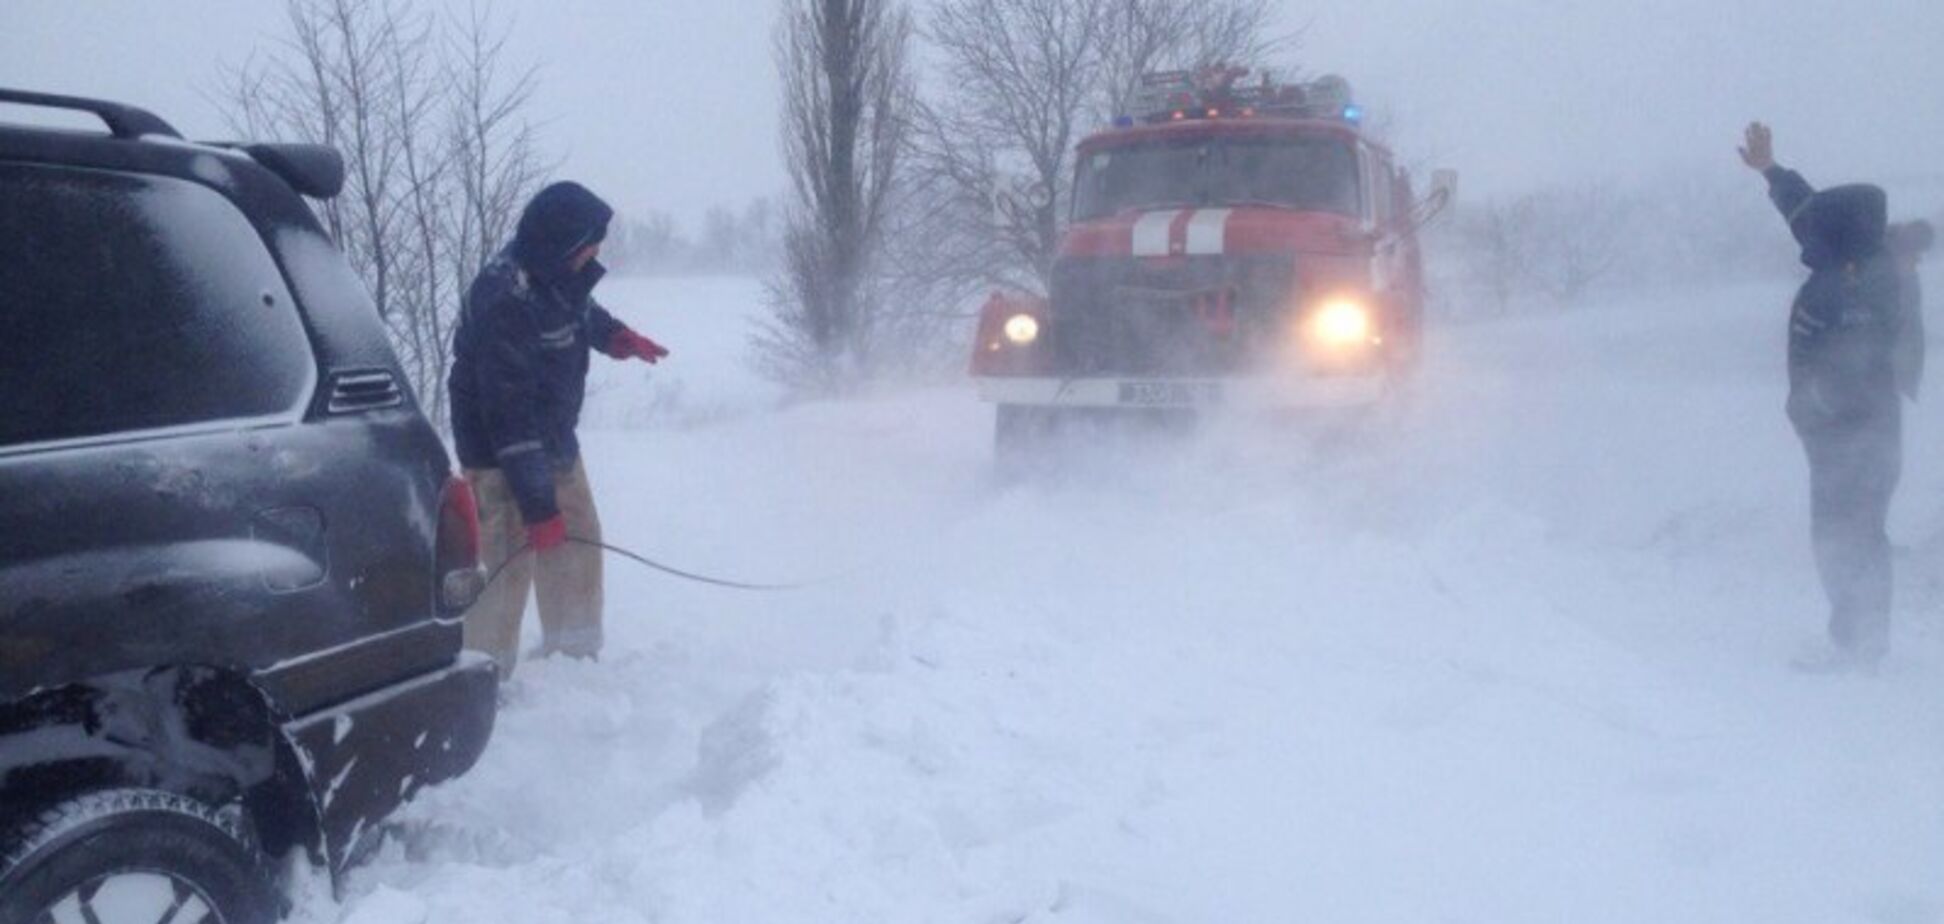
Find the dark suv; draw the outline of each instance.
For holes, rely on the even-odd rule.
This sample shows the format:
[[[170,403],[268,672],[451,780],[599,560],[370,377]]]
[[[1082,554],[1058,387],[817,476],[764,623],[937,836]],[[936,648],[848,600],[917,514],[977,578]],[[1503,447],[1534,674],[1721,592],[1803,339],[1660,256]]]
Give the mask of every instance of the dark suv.
[[[410,394],[373,302],[299,194],[324,200],[341,190],[345,170],[335,150],[307,145],[191,145],[155,115],[115,104],[0,90],[0,104],[70,110],[103,120],[107,132],[0,125],[0,923],[100,920],[259,922],[280,911],[279,878],[303,861],[340,873],[381,821],[418,790],[469,770],[491,734],[497,682],[489,660],[461,652],[460,614],[478,588],[477,514],[438,437]]]

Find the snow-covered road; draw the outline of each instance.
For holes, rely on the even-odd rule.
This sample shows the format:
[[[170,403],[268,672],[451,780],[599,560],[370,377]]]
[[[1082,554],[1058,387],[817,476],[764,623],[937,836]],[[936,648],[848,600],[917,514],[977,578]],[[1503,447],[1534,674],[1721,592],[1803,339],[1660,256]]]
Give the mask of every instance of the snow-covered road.
[[[1806,679],[1783,665],[1820,627],[1820,601],[1807,554],[1803,463],[1780,412],[1782,287],[1439,330],[1411,412],[1396,429],[1349,443],[1241,423],[1194,443],[1078,461],[1065,479],[1003,486],[988,476],[989,412],[957,386],[779,410],[741,367],[743,321],[759,290],[746,282],[613,284],[605,300],[677,351],[665,370],[607,367],[589,419],[588,462],[611,539],[691,568],[760,580],[843,574],[800,594],[745,595],[678,583],[616,561],[609,572],[609,656],[599,663],[524,664],[491,749],[473,775],[420,798],[378,860],[355,875],[341,904],[313,897],[299,911],[309,921],[404,922],[1511,922],[1944,922],[1944,417],[1928,405],[1912,417],[1909,471],[1893,525],[1901,551],[1897,651],[1880,678]]]

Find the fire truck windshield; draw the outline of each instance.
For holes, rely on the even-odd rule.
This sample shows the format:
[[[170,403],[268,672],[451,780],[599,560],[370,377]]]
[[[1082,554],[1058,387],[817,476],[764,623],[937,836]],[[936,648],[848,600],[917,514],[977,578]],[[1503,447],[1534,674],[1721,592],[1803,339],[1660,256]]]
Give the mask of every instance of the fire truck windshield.
[[[1172,140],[1100,150],[1084,158],[1079,168],[1074,203],[1074,220],[1086,221],[1137,208],[1188,208],[1246,204],[1357,215],[1361,207],[1359,172],[1352,144],[1327,138],[1205,138]]]

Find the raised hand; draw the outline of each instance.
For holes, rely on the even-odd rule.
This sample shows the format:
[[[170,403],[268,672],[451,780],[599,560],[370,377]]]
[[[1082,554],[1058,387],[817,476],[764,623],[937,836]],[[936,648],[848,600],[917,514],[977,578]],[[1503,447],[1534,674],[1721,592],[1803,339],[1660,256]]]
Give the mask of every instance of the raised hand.
[[[1750,124],[1745,131],[1744,145],[1739,149],[1741,158],[1748,167],[1760,172],[1765,172],[1776,165],[1773,153],[1772,134],[1770,128],[1758,121]]]

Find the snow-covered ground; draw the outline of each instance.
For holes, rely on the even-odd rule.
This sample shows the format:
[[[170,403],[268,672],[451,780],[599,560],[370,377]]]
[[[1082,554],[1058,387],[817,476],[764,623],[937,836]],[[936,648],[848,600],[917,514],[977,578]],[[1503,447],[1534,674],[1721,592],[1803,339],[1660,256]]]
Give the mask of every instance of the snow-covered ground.
[[[511,692],[493,746],[473,775],[422,797],[340,903],[313,897],[299,911],[312,922],[1032,922],[1940,922],[1944,917],[1944,430],[1934,403],[1912,415],[1908,473],[1893,526],[1901,549],[1897,652],[1879,678],[1807,678],[1784,665],[1821,627],[1822,607],[1807,553],[1805,467],[1780,412],[1783,284],[1594,312],[1438,329],[1413,407],[1397,426],[1348,440],[1244,421],[1183,444],[1074,461],[1068,478],[1007,485],[989,476],[990,413],[960,386],[785,408],[743,363],[757,286],[733,281],[609,283],[604,301],[676,351],[665,367],[604,366],[585,439],[609,538],[685,567],[758,580],[840,576],[799,593],[742,594],[675,582],[618,560],[609,566],[608,655],[601,663],[527,662]]]

